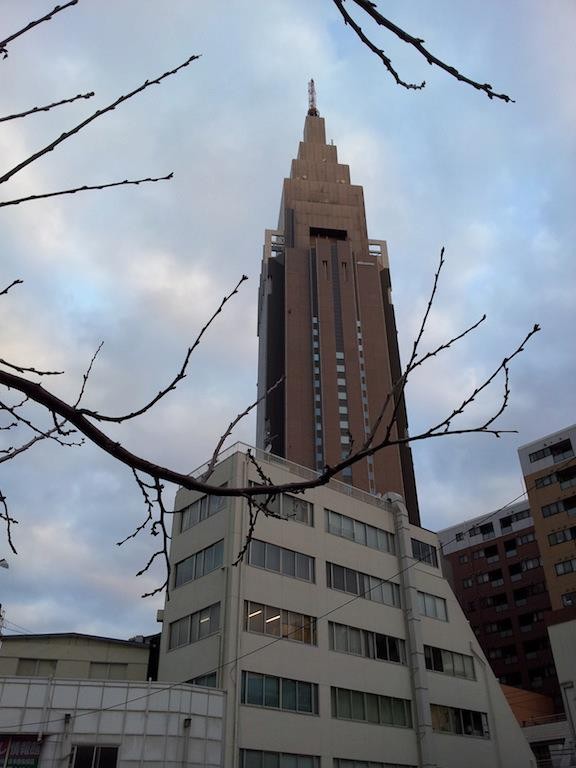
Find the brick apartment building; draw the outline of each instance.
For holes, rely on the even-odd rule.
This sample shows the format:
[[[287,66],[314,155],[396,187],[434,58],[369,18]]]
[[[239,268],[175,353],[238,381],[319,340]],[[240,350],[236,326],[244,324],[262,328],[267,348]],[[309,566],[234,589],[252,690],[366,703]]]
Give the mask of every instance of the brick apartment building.
[[[576,424],[520,447],[518,452],[536,532],[552,609],[576,617],[576,460],[574,450],[576,443]]]
[[[537,536],[529,504],[523,501],[495,513],[462,522],[439,533],[453,588],[500,683],[551,695],[558,711],[562,710],[560,691],[547,632],[547,621],[551,607]]]

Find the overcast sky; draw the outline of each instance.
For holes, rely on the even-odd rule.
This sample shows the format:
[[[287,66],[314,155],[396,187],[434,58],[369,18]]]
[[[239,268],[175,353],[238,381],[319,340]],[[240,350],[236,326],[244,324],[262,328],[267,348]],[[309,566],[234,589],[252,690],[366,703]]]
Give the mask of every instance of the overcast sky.
[[[515,97],[515,105],[492,100],[436,70],[384,33],[372,30],[405,79],[428,82],[424,92],[402,91],[342,24],[330,0],[168,0],[80,0],[79,4],[14,42],[0,68],[0,115],[93,90],[96,98],[0,126],[0,161],[6,170],[100,106],[199,52],[202,59],[98,121],[4,185],[0,199],[79,185],[176,172],[173,182],[82,194],[0,209],[1,288],[17,277],[26,281],[0,300],[0,356],[18,363],[64,369],[67,376],[45,384],[61,395],[71,398],[98,343],[105,342],[86,393],[85,405],[110,413],[136,408],[168,381],[199,328],[243,272],[250,278],[198,348],[188,379],[154,414],[111,434],[142,455],[187,473],[205,460],[228,421],[254,399],[257,369],[256,298],[264,229],[276,226],[282,181],[298,148],[307,107],[307,80],[316,78],[319,110],[354,183],[364,186],[370,237],[388,240],[400,342],[404,360],[426,302],[441,246],[446,246],[446,269],[426,340],[431,346],[487,313],[489,319],[480,332],[414,378],[408,393],[409,420],[413,434],[442,417],[519,342],[536,321],[543,329],[513,366],[511,403],[500,424],[519,433],[497,440],[488,436],[452,437],[414,446],[414,457],[423,525],[434,530],[502,506],[523,492],[517,446],[576,421],[574,202],[576,103],[574,98],[576,5],[570,0],[402,1],[380,3],[384,13],[426,41],[432,51],[467,74]],[[10,570],[0,570],[0,593],[9,631],[76,631],[124,637],[156,631],[155,612],[162,600],[138,597],[163,579],[159,570],[137,580],[134,575],[153,551],[155,540],[145,535],[119,549],[114,543],[128,534],[145,512],[131,473],[92,447],[63,448],[45,443],[2,467],[0,487],[19,523],[14,533],[18,556],[10,554],[2,530],[0,556],[9,559]],[[47,0],[3,0],[1,38],[54,6]],[[252,418],[238,428],[235,438],[254,443]],[[478,416],[495,407],[501,383],[479,406]]]

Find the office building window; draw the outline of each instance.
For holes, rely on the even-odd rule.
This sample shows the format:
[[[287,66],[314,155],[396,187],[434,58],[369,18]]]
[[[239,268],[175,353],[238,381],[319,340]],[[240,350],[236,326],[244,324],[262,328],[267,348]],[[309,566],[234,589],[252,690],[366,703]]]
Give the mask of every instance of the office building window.
[[[193,643],[219,631],[220,627],[220,603],[216,603],[208,607],[194,613],[186,616],[170,624],[169,649],[173,649]]]
[[[352,518],[326,509],[326,530],[330,533],[369,547],[393,554],[395,553],[395,538],[394,534],[367,524],[363,523]]]
[[[242,678],[241,703],[308,714],[318,714],[318,684],[244,671],[242,671]]]
[[[465,588],[469,588],[473,586],[474,585],[474,581],[473,577],[468,577],[464,579],[463,580],[463,587]]]
[[[418,602],[420,614],[429,617],[435,618],[444,621],[448,621],[446,605],[446,600],[440,597],[427,593],[418,591]]]
[[[269,635],[312,645],[317,645],[316,630],[316,619],[311,616],[249,601],[245,601],[245,614],[244,627],[246,631],[261,634]]]
[[[464,736],[475,736],[481,738],[489,738],[488,718],[486,713],[463,709],[431,704],[432,725],[434,731],[441,733],[449,733]]]
[[[331,563],[327,561],[326,565],[327,577],[327,586],[332,589],[356,595],[365,599],[393,606],[400,607],[400,590],[398,584]]]
[[[576,606],[576,592],[572,592],[566,593],[562,595],[562,603],[564,607],[571,607]]]
[[[259,540],[253,539],[250,543],[248,554],[248,564],[294,578],[311,582],[315,582],[315,563],[314,558],[304,554]]]
[[[294,496],[287,494],[278,494],[274,496],[256,494],[253,499],[264,505],[274,514],[286,520],[297,522],[310,526],[314,525],[313,514],[313,505],[301,497]],[[320,433],[316,437],[316,444],[321,446],[323,441]],[[321,433],[322,429],[321,424],[316,424],[316,432]]]
[[[350,720],[402,727],[412,727],[411,704],[409,700],[341,688],[331,687],[331,713],[333,718]]]
[[[127,680],[127,663],[122,663],[91,662],[89,669],[89,679],[110,680]]]
[[[70,768],[116,768],[118,756],[118,746],[75,745],[73,745],[71,751],[69,764]]]
[[[57,660],[51,659],[19,658],[16,671],[16,676],[35,677],[53,677],[55,674],[57,664]]]
[[[329,648],[335,651],[368,658],[397,663],[406,664],[406,654],[405,641],[402,639],[338,623],[329,622],[328,626],[329,632]]]
[[[438,561],[436,548],[432,545],[422,541],[412,538],[411,538],[413,558],[419,561],[424,562],[434,567],[438,568]]]
[[[224,541],[221,540],[177,563],[175,567],[175,587],[178,587],[187,582],[198,579],[210,572],[222,566],[223,560],[223,555]]]
[[[320,758],[315,756],[255,750],[240,750],[240,768],[320,768]]]
[[[462,677],[470,679],[475,679],[475,674],[473,658],[472,656],[451,651],[435,647],[424,645],[425,663],[427,669],[433,671],[439,672],[456,677]]]
[[[203,496],[182,509],[180,512],[181,518],[181,524],[180,531],[183,532],[222,510],[225,506],[226,502],[226,497],[222,496]]]
[[[191,680],[187,681],[189,684],[213,688],[217,687],[217,672],[215,671],[197,677]]]

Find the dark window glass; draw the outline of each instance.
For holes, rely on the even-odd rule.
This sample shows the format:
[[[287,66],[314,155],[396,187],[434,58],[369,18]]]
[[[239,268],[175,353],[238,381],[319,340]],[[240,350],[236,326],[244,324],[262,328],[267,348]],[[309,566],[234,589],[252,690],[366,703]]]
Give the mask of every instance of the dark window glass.
[[[293,680],[285,679],[282,682],[282,709],[297,711],[297,697],[296,692],[297,686],[297,682]]]

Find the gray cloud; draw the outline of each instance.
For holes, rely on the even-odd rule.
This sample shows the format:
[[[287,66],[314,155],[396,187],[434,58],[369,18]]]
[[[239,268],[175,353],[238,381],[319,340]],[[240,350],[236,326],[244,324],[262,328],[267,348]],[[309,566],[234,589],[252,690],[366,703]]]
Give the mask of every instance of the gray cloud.
[[[409,415],[413,433],[440,416],[513,347],[535,321],[544,328],[512,370],[512,403],[502,422],[520,434],[498,440],[484,436],[431,441],[414,449],[424,526],[434,528],[496,508],[522,492],[517,445],[574,421],[573,287],[575,283],[573,195],[574,114],[571,93],[573,6],[566,0],[556,3],[553,13],[535,0],[472,7],[449,0],[398,7],[396,20],[426,38],[429,46],[460,68],[517,98],[515,106],[493,102],[427,66],[400,44],[389,43],[394,62],[406,77],[429,80],[424,93],[400,91],[341,24],[331,4],[289,0],[257,3],[249,15],[240,1],[197,4],[174,0],[166,13],[154,1],[84,3],[11,46],[0,103],[2,113],[94,88],[96,100],[0,127],[0,161],[7,168],[97,106],[198,51],[203,57],[171,81],[127,104],[24,172],[2,190],[3,196],[175,170],[173,183],[58,199],[0,211],[4,282],[23,276],[26,283],[0,304],[1,356],[66,368],[68,377],[51,385],[65,396],[77,390],[83,371],[100,340],[106,341],[87,392],[86,403],[113,412],[142,403],[166,381],[213,307],[245,271],[251,278],[200,346],[189,378],[157,414],[123,430],[122,442],[157,460],[188,472],[206,458],[226,422],[254,398],[256,378],[255,305],[263,229],[276,224],[282,179],[298,147],[306,106],[306,81],[312,74],[317,80],[320,108],[342,161],[350,164],[353,181],[364,185],[370,235],[388,240],[400,337],[405,356],[425,302],[441,245],[447,245],[446,273],[426,340],[431,344],[487,312],[490,320],[482,332],[437,363],[409,387]],[[158,569],[146,580],[133,578],[155,546],[147,535],[119,551],[115,544],[144,514],[138,490],[128,472],[94,450],[37,446],[27,457],[3,467],[1,486],[21,523],[15,535],[20,554],[0,576],[7,619],[30,629],[91,631],[125,636],[154,629],[155,601],[140,601],[138,596],[163,577]],[[6,0],[3,10],[7,30],[45,11],[44,0]],[[253,442],[253,420],[246,421],[237,438]]]

